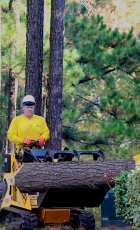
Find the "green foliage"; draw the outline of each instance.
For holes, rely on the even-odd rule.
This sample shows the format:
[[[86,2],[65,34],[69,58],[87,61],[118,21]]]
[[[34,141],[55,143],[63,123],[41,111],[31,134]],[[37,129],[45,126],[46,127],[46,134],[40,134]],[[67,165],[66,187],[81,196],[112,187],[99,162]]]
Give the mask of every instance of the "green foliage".
[[[139,47],[139,43],[137,43],[135,38],[132,35],[132,29],[128,34],[126,33],[121,34],[117,29],[112,30],[107,28],[103,22],[103,18],[99,16],[95,17],[93,16],[89,17],[85,16],[77,17],[75,12],[75,19],[74,23],[69,19],[67,23],[67,16],[66,19],[66,36],[72,40],[81,56],[81,60],[83,58],[84,69],[86,73],[91,74],[96,74],[102,77],[114,68],[118,69],[119,68],[123,69],[123,71],[130,71],[134,70],[136,66],[139,61],[139,57],[137,48]],[[68,30],[70,26],[71,30]],[[75,26],[72,27],[73,23]],[[135,54],[135,56],[132,55]]]
[[[77,67],[82,70],[82,75],[75,75],[74,82],[72,77],[64,79],[64,91],[71,100],[67,101],[69,105],[70,116],[67,117],[67,125],[76,126],[80,132],[88,131],[88,136],[85,137],[86,142],[95,136],[107,138],[110,148],[109,152],[113,151],[111,145],[112,143],[114,150],[121,154],[130,154],[128,146],[119,147],[118,145],[133,140],[138,141],[140,136],[139,121],[140,120],[139,111],[140,106],[139,101],[140,100],[139,93],[140,86],[139,83],[139,68],[140,58],[139,54],[140,44],[140,38],[133,35],[133,29],[127,32],[120,33],[118,28],[112,30],[106,26],[101,16],[88,15],[84,6],[79,4],[74,3],[66,5],[65,28],[65,35],[67,39],[67,43],[71,49],[75,48],[78,54],[76,61],[81,66]],[[99,98],[99,104],[94,106],[88,102],[93,100],[94,96]],[[70,93],[70,89],[65,91],[65,85],[66,83],[73,90]],[[64,125],[65,123],[66,113],[64,111],[63,115]],[[72,105],[76,109],[72,114]],[[138,151],[136,145],[131,154],[134,150]],[[72,92],[74,96],[70,96]]]
[[[114,190],[115,202],[116,211],[117,215],[122,217],[125,218],[127,210],[126,208],[129,202],[128,201],[128,197],[126,196],[127,186],[126,182],[128,177],[128,174],[131,173],[127,171],[123,171],[119,176],[115,178],[115,186]]]
[[[117,178],[116,176],[115,183],[114,193],[115,197],[115,203],[117,215],[122,217],[133,227],[131,228],[136,230],[140,229],[140,193],[139,195],[140,187],[140,170],[138,167],[136,170],[130,171],[125,171],[121,173]]]
[[[26,54],[26,20],[27,2],[26,0],[12,1],[12,7],[13,8],[9,9],[9,1],[2,0],[1,4],[2,8],[2,25],[1,42],[2,46],[1,49],[2,61],[1,65],[2,69],[1,68],[2,76],[2,90],[0,104],[0,124],[1,128],[0,133],[0,138],[2,141],[6,137],[7,125],[8,98],[9,92],[9,70],[11,70],[13,75],[18,79],[19,84],[17,97],[20,98],[24,91],[25,76]],[[49,62],[45,60],[49,60],[49,36],[48,27],[45,26],[44,33],[44,73],[45,77],[48,70]],[[45,9],[47,8],[47,17],[51,16],[50,15],[50,1],[46,0],[46,1],[49,6],[48,8],[45,4]],[[17,106],[19,110],[20,104],[20,100],[17,100]],[[50,20],[45,18],[45,25],[47,24],[46,20]],[[20,113],[17,111],[17,115]]]
[[[140,47],[140,36],[135,37],[132,30],[120,33],[118,28],[114,29],[108,28],[100,15],[96,16],[87,14],[87,9],[81,4],[68,0],[65,9],[65,27],[64,50],[63,94],[63,119],[64,135],[67,139],[63,138],[70,148],[85,148],[89,149],[97,147],[103,148],[113,156],[121,158],[134,155],[134,152],[139,150],[140,126],[139,127],[140,115],[140,68],[139,70],[140,57],[139,53]],[[2,89],[2,94],[1,117],[3,117],[1,124],[2,128],[0,135],[2,137],[6,130],[5,120],[7,119],[8,95],[8,71],[11,67],[14,75],[19,79],[20,84],[20,89],[24,89],[25,69],[26,17],[26,0],[13,1],[12,5],[13,9],[9,10],[7,1],[2,0],[2,29],[2,81],[5,85]],[[51,0],[45,0],[44,37],[44,64],[43,75],[48,75],[49,69],[49,48],[50,18]],[[100,5],[113,2],[96,0],[95,4]],[[16,13],[21,17],[16,21]],[[44,94],[46,94],[45,84],[43,87]],[[97,103],[92,103],[97,96]],[[20,96],[20,91],[17,95]]]
[[[14,2],[13,4],[14,10],[7,9],[6,13],[3,9],[2,14],[2,38],[1,36],[2,44],[2,69],[3,71],[3,67],[8,70],[10,67],[13,71],[14,69],[15,74],[20,73],[20,75],[24,76],[25,64],[25,42],[26,38],[25,33],[25,17],[26,19],[25,3]],[[16,19],[16,15],[20,15],[20,19]]]
[[[1,35],[1,54],[2,58],[1,63],[1,82],[0,115],[0,136],[1,144],[2,146],[2,142],[6,139],[6,133],[8,126],[8,107],[9,85],[9,72],[10,70],[15,78],[19,79],[20,87],[21,85],[19,92],[18,91],[18,96],[19,98],[24,89],[23,88],[24,84],[22,79],[25,78],[25,55],[26,51],[25,47],[26,37],[26,24],[25,26],[26,18],[26,2],[25,0],[21,1],[15,1],[11,2],[11,9],[9,6],[9,2],[7,1],[2,0],[1,5],[2,6],[1,13],[2,21],[1,28],[2,26]],[[1,145],[0,148],[2,147]]]

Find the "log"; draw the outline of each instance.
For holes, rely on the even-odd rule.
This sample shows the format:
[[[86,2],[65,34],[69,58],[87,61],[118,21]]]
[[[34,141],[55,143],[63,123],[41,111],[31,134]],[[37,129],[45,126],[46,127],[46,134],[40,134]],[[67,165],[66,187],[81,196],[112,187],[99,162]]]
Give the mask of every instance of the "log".
[[[121,171],[135,169],[135,161],[132,159],[123,159],[119,160],[115,160],[95,161],[73,162],[66,162],[56,163],[52,162],[42,163],[25,163],[15,175],[15,185],[19,188],[21,192],[28,192],[28,193],[44,191],[49,188],[85,188],[89,187],[95,189],[100,186],[107,185],[113,188],[114,184],[113,179],[120,174]]]

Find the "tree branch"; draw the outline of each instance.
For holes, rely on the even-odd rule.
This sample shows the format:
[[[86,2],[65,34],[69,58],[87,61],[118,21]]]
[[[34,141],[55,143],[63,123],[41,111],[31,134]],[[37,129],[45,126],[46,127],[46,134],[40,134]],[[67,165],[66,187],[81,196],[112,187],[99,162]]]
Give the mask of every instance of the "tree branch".
[[[13,7],[13,1],[15,0],[10,0],[9,3],[9,9],[10,11]]]
[[[82,109],[80,113],[74,121],[74,123],[77,123],[78,122],[80,117],[85,113],[86,113],[87,110],[91,107],[97,105],[95,106],[99,106],[99,97],[97,96],[94,97],[92,101],[91,99],[91,101],[85,98],[78,94],[77,95],[77,96],[83,99],[88,102],[84,108]]]

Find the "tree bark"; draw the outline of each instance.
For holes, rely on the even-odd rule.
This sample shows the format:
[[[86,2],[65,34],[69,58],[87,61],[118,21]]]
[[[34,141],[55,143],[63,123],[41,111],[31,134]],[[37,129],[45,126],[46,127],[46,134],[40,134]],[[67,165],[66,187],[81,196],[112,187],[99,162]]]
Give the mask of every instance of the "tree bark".
[[[50,65],[49,86],[49,108],[48,112],[49,116],[49,123],[48,121],[50,131],[50,135],[49,148],[52,149],[61,149],[62,133],[62,92],[63,70],[63,42],[64,20],[64,10],[65,0],[52,0],[51,5],[51,21],[50,42]]]
[[[37,1],[32,0],[28,0],[27,3],[27,32],[26,39],[27,37],[26,48],[26,79],[25,90],[25,94],[30,94],[34,96],[36,100],[36,104],[35,113],[39,115],[41,115],[42,94],[42,81],[43,61],[43,29],[44,9],[44,0],[35,0]]]
[[[8,128],[12,120],[16,115],[16,100],[15,85],[15,78],[14,73],[13,75],[11,68],[9,71],[9,95],[8,110]]]
[[[15,182],[17,187],[23,192],[29,192],[27,193],[43,191],[49,188],[85,188],[87,187],[95,189],[97,187],[107,185],[114,186],[114,182],[113,179],[120,174],[121,171],[126,170],[135,169],[135,162],[132,158],[127,160],[119,160],[97,161],[72,162],[50,163],[30,163],[24,164],[20,170],[15,177]]]
[[[10,70],[9,68],[9,96],[8,100],[9,98],[8,103],[8,128],[12,120],[16,115],[16,92],[17,88],[15,82],[16,84],[16,80],[14,75],[11,68]],[[10,142],[8,142],[8,150],[9,152],[13,150],[14,148],[14,144]]]

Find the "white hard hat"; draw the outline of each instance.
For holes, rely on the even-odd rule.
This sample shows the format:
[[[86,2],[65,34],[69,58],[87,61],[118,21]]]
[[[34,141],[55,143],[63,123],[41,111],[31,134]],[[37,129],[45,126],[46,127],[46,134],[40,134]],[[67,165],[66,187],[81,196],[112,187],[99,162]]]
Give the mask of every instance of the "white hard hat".
[[[31,95],[26,95],[23,99],[22,103],[23,105],[30,104],[34,105],[35,103],[35,98]]]

